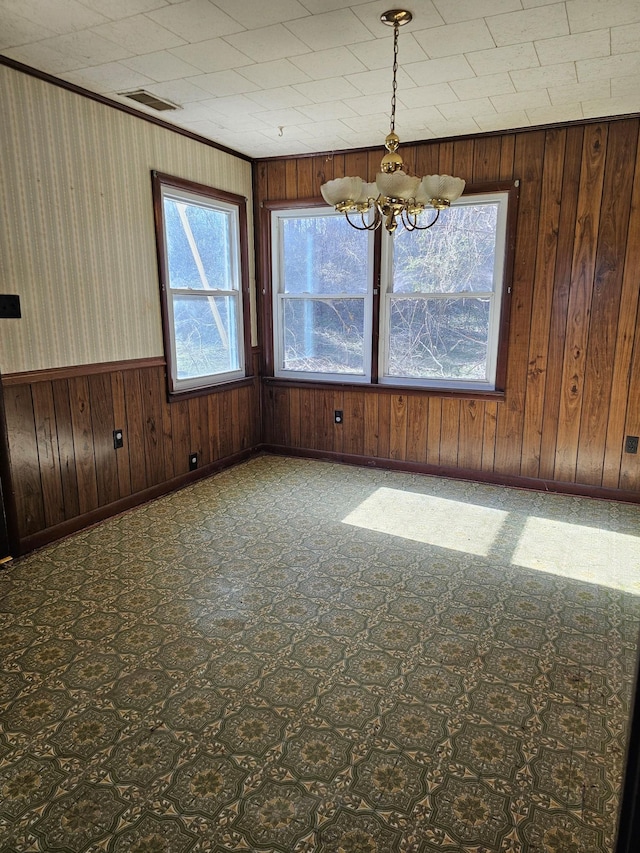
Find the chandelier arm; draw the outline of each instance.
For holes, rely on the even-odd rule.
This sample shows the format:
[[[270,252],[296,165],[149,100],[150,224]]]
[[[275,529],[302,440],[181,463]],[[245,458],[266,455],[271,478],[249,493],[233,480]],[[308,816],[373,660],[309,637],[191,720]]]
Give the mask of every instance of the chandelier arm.
[[[436,214],[433,220],[428,224],[424,226],[417,225],[417,216],[416,218],[416,222],[411,230],[421,230],[419,231],[427,230],[433,226],[438,221],[441,211],[440,209],[436,209]]]
[[[365,224],[361,226],[353,222],[350,218],[349,214],[346,210],[344,213],[346,219],[350,226],[357,230],[362,231],[369,231],[373,230],[377,227],[377,223],[374,220],[374,223]],[[364,215],[362,212],[360,215],[364,224]]]

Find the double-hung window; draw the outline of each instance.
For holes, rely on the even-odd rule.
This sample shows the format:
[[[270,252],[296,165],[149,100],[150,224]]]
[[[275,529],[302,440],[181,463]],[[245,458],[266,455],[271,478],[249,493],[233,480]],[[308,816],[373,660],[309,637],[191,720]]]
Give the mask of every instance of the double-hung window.
[[[281,378],[370,383],[455,390],[492,391],[499,387],[505,366],[500,363],[501,336],[504,332],[509,191],[466,195],[442,212],[432,228],[408,232],[401,224],[392,236],[382,228],[378,235],[353,229],[342,215],[325,206],[271,211],[271,235],[274,326],[274,375]],[[421,215],[418,224],[424,224],[434,217],[434,210]]]
[[[276,262],[279,285],[274,291],[274,356],[277,374],[293,378],[369,382],[371,375],[371,306],[373,259],[373,234],[357,231],[326,206],[292,211],[274,211],[275,226],[272,230],[272,252]]]
[[[248,307],[245,198],[153,173],[156,217],[156,229],[163,309],[163,323],[170,392],[177,393],[198,389],[243,378],[246,364],[245,323]]]

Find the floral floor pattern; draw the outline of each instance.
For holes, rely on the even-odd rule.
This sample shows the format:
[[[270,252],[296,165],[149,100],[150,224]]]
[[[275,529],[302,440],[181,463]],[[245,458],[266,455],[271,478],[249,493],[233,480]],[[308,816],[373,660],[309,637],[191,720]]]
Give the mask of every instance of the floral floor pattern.
[[[609,853],[613,849],[640,618],[640,507],[264,455],[28,556],[0,573],[0,853],[35,851],[165,853],[256,851],[315,853]]]

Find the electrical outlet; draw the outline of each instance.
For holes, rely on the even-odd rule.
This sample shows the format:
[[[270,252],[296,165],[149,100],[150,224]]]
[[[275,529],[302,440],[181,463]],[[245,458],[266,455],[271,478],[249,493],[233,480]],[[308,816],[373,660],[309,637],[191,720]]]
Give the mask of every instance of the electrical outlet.
[[[124,440],[123,430],[119,429],[115,429],[113,432],[113,439],[114,449],[119,449],[123,448]]]
[[[334,413],[334,423],[338,424],[342,424],[343,422],[343,411],[341,410],[335,410]]]
[[[20,298],[18,295],[0,294],[0,318],[21,318]]]
[[[189,456],[189,470],[192,471],[197,469],[198,465],[198,453],[190,453]]]
[[[625,452],[631,454],[635,454],[638,452],[639,442],[639,436],[626,436],[625,443]]]

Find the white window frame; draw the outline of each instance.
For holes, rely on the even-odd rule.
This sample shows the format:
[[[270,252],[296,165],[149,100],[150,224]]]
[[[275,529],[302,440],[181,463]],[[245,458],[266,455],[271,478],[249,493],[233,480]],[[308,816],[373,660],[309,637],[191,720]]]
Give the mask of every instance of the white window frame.
[[[160,202],[162,209],[162,219],[164,264],[167,280],[164,284],[168,319],[167,330],[171,352],[170,365],[170,387],[173,392],[179,393],[226,383],[244,378],[246,374],[242,284],[243,286],[243,272],[241,264],[240,213],[238,205],[215,197],[215,189],[211,195],[189,191],[169,184],[161,183]],[[226,290],[195,288],[171,288],[169,278],[168,246],[164,208],[165,200],[181,202],[211,209],[228,217],[229,225],[230,265],[232,289]],[[222,297],[235,299],[236,314],[235,343],[239,368],[235,370],[180,379],[177,374],[178,370],[175,333],[174,304],[175,297],[185,297],[203,299]]]
[[[362,299],[364,304],[363,357],[363,373],[331,373],[289,370],[284,367],[284,299],[312,299],[318,301],[324,301],[322,295],[309,293],[289,294],[284,293],[284,246],[282,222],[289,219],[332,216],[345,217],[331,208],[313,206],[313,207],[277,210],[271,210],[271,243],[272,269],[274,374],[278,377],[300,380],[321,381],[326,382],[371,383],[371,375],[373,320],[373,292],[374,236],[372,232],[368,232],[368,250],[366,259],[368,272],[368,287],[365,293],[353,293],[327,294],[325,301],[334,301],[338,299]]]
[[[496,232],[495,262],[493,276],[493,289],[489,291],[463,291],[451,293],[418,293],[396,294],[392,292],[393,276],[393,237],[384,230],[382,237],[379,356],[379,384],[399,385],[413,387],[489,391],[495,391],[505,267],[509,191],[462,196],[451,207],[475,205],[482,203],[498,205]],[[486,372],[484,380],[475,380],[448,378],[439,379],[416,377],[406,377],[388,373],[391,303],[392,299],[406,298],[423,300],[478,298],[489,299],[490,303]]]

